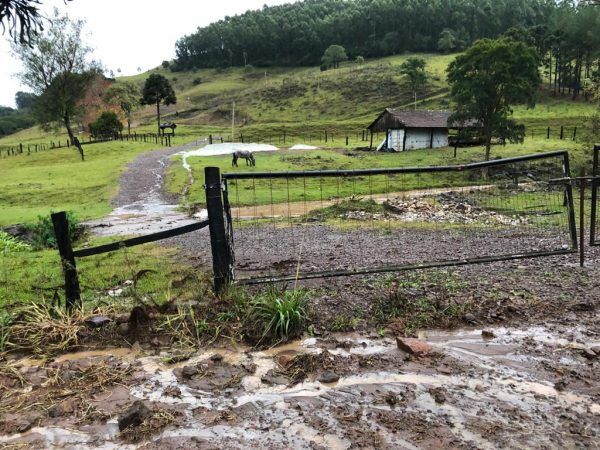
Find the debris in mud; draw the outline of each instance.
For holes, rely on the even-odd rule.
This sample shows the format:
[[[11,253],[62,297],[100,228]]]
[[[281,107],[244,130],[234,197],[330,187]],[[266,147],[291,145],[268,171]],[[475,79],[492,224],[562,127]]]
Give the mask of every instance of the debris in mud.
[[[433,388],[429,389],[429,393],[434,399],[436,403],[441,404],[442,404],[446,402],[446,398],[447,392],[443,387],[436,387],[438,388]]]
[[[137,399],[118,419],[119,432],[131,427],[135,427],[141,425],[152,413],[150,409],[146,405],[143,401]]]
[[[430,353],[432,349],[430,345],[423,341],[416,339],[408,338],[404,338],[396,337],[397,346],[399,349],[408,353],[412,355],[418,356],[422,356],[426,355]]]
[[[195,365],[190,365],[174,369],[173,373],[180,381],[184,382],[191,388],[203,391],[213,391],[222,390],[240,387],[243,377],[252,373],[256,368],[251,365],[233,365],[218,359],[214,361],[209,358],[208,362],[201,362]]]
[[[134,420],[127,426],[122,429],[119,421],[120,438],[124,441],[135,443],[145,441],[151,436],[158,434],[167,427],[175,422],[181,414],[178,410],[164,408],[159,404],[147,406],[140,401],[136,401],[132,407],[133,409],[137,405],[144,405],[140,407],[139,416],[134,410],[132,418]],[[138,420],[143,417],[141,421]]]
[[[398,197],[385,200],[382,205],[384,213],[358,209],[345,212],[341,215],[341,218],[357,220],[373,220],[392,219],[407,222],[431,222],[459,224],[481,223],[491,225],[517,225],[527,223],[527,218],[519,216],[508,216],[475,205],[474,201],[467,196],[452,192],[426,197],[422,196],[410,198]]]

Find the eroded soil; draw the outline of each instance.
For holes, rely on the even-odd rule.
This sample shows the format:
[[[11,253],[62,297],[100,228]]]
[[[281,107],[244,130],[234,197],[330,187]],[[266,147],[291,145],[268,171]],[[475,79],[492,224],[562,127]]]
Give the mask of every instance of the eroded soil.
[[[394,338],[356,333],[312,337],[264,351],[226,347],[206,349],[177,364],[166,364],[169,351],[118,350],[89,354],[74,354],[44,363],[19,359],[10,363],[13,372],[2,376],[3,395],[0,404],[3,446],[40,448],[243,448],[568,448],[597,446],[600,430],[600,353],[593,357],[590,350],[600,344],[599,331],[553,323],[543,327],[517,328],[494,327],[463,329],[451,332],[423,330],[418,336],[430,346],[429,353],[418,357],[398,349]],[[143,399],[151,413],[142,424],[119,433],[117,420],[136,399]],[[99,375],[84,385],[79,381],[84,374],[89,381],[92,372]]]

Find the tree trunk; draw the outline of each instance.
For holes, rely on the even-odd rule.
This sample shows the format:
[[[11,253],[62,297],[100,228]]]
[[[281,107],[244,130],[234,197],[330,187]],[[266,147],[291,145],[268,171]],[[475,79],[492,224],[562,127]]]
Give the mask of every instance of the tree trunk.
[[[63,119],[65,127],[67,131],[70,140],[72,144],[76,147],[80,154],[82,162],[83,160],[84,162],[84,153],[83,148],[79,140],[74,134],[71,127],[70,119],[68,115],[65,115]]]
[[[159,136],[160,134],[160,102],[157,102],[156,106],[157,108],[157,132]]]

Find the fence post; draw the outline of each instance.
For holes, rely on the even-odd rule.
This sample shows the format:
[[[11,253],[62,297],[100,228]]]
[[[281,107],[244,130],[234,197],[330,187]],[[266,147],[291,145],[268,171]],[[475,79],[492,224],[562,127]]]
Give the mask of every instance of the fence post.
[[[547,130],[547,139],[551,138],[550,137],[550,127],[548,127]]]
[[[81,294],[76,265],[69,233],[69,224],[65,211],[57,213],[53,213],[51,217],[53,224],[57,245],[61,259],[63,273],[65,280],[65,297],[67,310],[71,311],[76,304],[79,305],[81,302]]]
[[[577,129],[576,125],[573,130],[573,135],[572,140],[575,141],[576,141]]]
[[[563,140],[564,134],[564,126],[561,126],[560,133],[560,140]]]
[[[220,292],[233,281],[233,262],[231,257],[232,253],[229,247],[230,243],[227,237],[225,228],[223,199],[222,198],[222,183],[219,167],[205,167],[205,187],[206,201],[208,216],[211,246],[213,261],[214,283],[215,292]]]
[[[598,185],[599,185],[600,181],[597,177],[600,175],[600,163],[599,159],[600,153],[600,144],[595,144],[593,148],[593,167],[592,176],[593,176],[591,184],[592,189],[591,200],[590,223],[590,245],[595,245],[596,241],[596,217]]]
[[[213,141],[213,139],[212,134],[209,134],[209,144],[212,145]]]
[[[346,136],[346,146],[348,146],[349,140],[348,136]]]
[[[584,267],[585,257],[584,245],[585,235],[585,220],[584,216],[585,212],[585,195],[586,181],[585,177],[586,175],[585,168],[583,168],[580,173],[580,199],[579,217],[580,221],[579,225],[580,231],[579,247],[580,263],[580,267]]]

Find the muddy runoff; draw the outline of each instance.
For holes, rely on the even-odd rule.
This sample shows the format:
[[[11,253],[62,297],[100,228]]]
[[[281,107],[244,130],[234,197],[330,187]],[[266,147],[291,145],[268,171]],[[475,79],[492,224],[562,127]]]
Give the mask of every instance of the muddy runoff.
[[[259,352],[245,347],[220,347],[190,354],[172,351],[146,351],[139,348],[96,351],[64,355],[51,362],[20,360],[9,362],[22,381],[4,391],[0,405],[2,433],[0,447],[57,448],[336,448],[567,448],[597,445],[600,431],[600,392],[598,376],[599,355],[593,356],[600,343],[587,329],[567,329],[556,326],[519,329],[499,328],[420,332],[418,341],[365,334],[339,334],[311,337]],[[104,370],[107,374],[121,372],[122,378],[102,386],[92,374]],[[77,370],[86,370],[88,385],[78,384]],[[86,394],[81,404],[63,405],[77,397],[77,392]],[[62,380],[56,385],[47,375],[57,369]],[[52,405],[43,404],[50,397]]]

